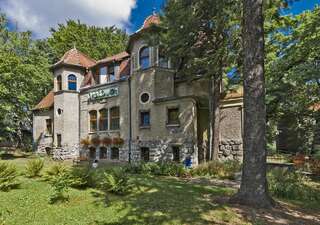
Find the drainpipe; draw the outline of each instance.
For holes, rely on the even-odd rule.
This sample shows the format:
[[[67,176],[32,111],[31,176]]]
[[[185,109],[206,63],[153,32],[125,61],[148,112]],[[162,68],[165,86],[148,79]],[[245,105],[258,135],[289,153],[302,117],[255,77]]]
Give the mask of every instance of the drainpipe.
[[[132,112],[131,95],[131,77],[128,78],[129,95],[128,98],[129,96],[129,144],[128,142],[129,146],[128,147],[129,163],[131,163],[132,145],[131,147],[132,143]]]

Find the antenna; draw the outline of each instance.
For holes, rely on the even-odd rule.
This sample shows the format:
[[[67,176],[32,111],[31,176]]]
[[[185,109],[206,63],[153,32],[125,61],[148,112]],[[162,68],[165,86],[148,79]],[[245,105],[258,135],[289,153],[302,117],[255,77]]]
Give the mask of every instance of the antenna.
[[[155,0],[153,0],[152,3],[153,4],[152,11],[153,9],[152,14],[154,15],[158,14],[156,12],[156,5]]]

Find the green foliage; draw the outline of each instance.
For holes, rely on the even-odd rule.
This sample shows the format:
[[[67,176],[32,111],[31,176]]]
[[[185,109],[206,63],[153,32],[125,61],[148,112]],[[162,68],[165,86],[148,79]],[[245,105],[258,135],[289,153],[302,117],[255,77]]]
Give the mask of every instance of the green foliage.
[[[169,162],[150,162],[146,163],[142,162],[143,163],[137,163],[129,165],[125,168],[126,171],[132,173],[148,175],[165,176],[173,176],[182,177],[189,176],[189,171],[181,164]]]
[[[208,163],[201,164],[191,170],[191,174],[194,176],[209,176],[224,179],[235,179],[235,173],[239,172],[241,169],[241,165],[239,161],[231,160],[223,162],[221,161],[212,161]]]
[[[68,174],[62,174],[55,176],[50,180],[51,188],[52,188],[51,192],[49,196],[48,202],[51,204],[53,204],[59,201],[63,201],[68,200],[68,196],[65,195],[65,194],[69,189],[70,184],[70,180]]]
[[[6,25],[7,21],[5,16],[0,13],[0,73],[1,77],[0,82],[0,140],[10,141],[17,143],[18,147],[23,147],[27,139],[22,131],[31,126],[31,122],[32,116],[30,111],[34,106],[52,87],[52,76],[49,70],[49,61],[47,53],[43,48],[43,41],[36,40],[32,40],[32,34],[29,32],[15,32],[9,31]]]
[[[44,166],[44,160],[42,159],[33,159],[28,161],[26,166],[25,171],[26,176],[31,178],[35,177],[39,177],[42,170]]]
[[[315,201],[319,201],[320,197],[318,192],[305,184],[310,181],[307,177],[297,172],[291,172],[285,169],[272,169],[268,174],[268,179],[269,189],[272,194],[277,197],[284,198],[292,200]]]
[[[94,26],[90,26],[80,22],[81,21],[68,20],[66,24],[59,24],[57,29],[51,29],[51,37],[49,37],[48,42],[52,50],[54,57],[53,61],[57,61],[62,57],[65,52],[75,47],[92,58],[97,60],[116,54],[125,50],[126,45],[128,38],[125,32],[113,26],[103,28]]]
[[[0,191],[7,191],[18,186],[19,184],[19,182],[17,180],[17,176],[18,176],[16,167],[14,165],[6,163],[0,162]]]
[[[130,192],[131,192],[134,187],[134,185],[128,174],[125,169],[121,168],[115,168],[113,169],[105,172],[103,181],[101,183],[101,189],[106,192],[110,192],[115,194],[122,195],[126,194]]]
[[[63,176],[63,175],[68,173],[68,169],[64,164],[60,163],[57,163],[53,165],[49,167],[50,168],[46,170],[43,177],[45,181],[46,180],[49,181],[53,179],[58,176]]]

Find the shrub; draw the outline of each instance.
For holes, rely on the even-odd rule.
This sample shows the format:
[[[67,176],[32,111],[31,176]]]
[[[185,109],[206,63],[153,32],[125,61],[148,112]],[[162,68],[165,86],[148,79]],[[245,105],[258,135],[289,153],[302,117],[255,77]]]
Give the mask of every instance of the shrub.
[[[131,179],[123,168],[115,168],[113,169],[105,172],[104,175],[103,180],[101,183],[101,189],[106,192],[110,192],[116,194],[121,195],[129,193],[133,188],[134,186]]]
[[[50,204],[53,204],[59,201],[63,201],[68,200],[68,196],[67,196],[64,194],[68,191],[70,183],[68,182],[70,181],[68,175],[68,174],[64,173],[66,174],[61,174],[53,177],[51,178],[50,183],[52,188],[52,192],[50,193],[49,198],[48,200]]]
[[[40,159],[35,159],[28,161],[26,166],[26,170],[25,172],[26,176],[31,178],[35,177],[39,177],[40,175],[40,173],[44,166],[44,160]]]
[[[18,176],[16,167],[14,165],[6,163],[0,163],[0,191],[7,191],[18,186],[19,184],[19,182],[17,180],[17,176]]]
[[[70,182],[70,186],[76,188],[85,188],[89,187],[94,188],[100,187],[99,186],[103,178],[103,171],[102,171],[98,169],[92,169],[89,167],[82,167],[78,166],[80,167],[75,167],[70,170],[69,173]]]
[[[272,169],[268,174],[268,181],[269,189],[272,194],[277,197],[289,199],[294,200],[302,200],[307,201],[320,200],[320,197],[316,191],[306,184],[310,180],[305,176],[296,172],[291,172],[285,169]]]
[[[46,180],[50,180],[57,176],[62,175],[68,173],[68,168],[64,165],[61,163],[57,163],[53,165],[49,168],[49,169],[45,171],[45,173],[43,177]]]
[[[223,161],[210,161],[212,162],[202,164],[196,167],[191,170],[191,174],[194,176],[210,176],[223,179],[235,179],[235,173],[240,171],[241,169],[241,165],[239,161],[233,160]]]

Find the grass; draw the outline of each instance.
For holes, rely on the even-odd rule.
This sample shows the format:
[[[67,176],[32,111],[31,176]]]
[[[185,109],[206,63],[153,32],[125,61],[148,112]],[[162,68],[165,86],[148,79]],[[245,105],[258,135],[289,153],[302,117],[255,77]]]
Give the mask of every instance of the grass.
[[[132,175],[134,182],[138,184],[133,193],[126,196],[118,196],[110,194],[106,198],[103,193],[94,189],[87,189],[83,190],[71,189],[67,194],[70,196],[69,201],[52,205],[48,204],[48,198],[51,190],[49,184],[39,178],[31,179],[21,175],[20,178],[21,184],[19,188],[6,192],[0,192],[0,225],[4,220],[6,225],[63,225],[84,225],[131,224],[221,224],[257,224],[247,217],[237,212],[233,207],[215,200],[217,198],[225,198],[235,193],[235,189],[218,187],[208,183],[197,184],[187,181],[175,178],[165,177],[157,177],[138,175]],[[25,167],[26,162],[35,156],[30,155],[15,155],[14,158],[4,160],[16,164],[22,175]],[[53,161],[45,159],[45,167],[52,165]],[[0,161],[4,159],[0,154]]]

